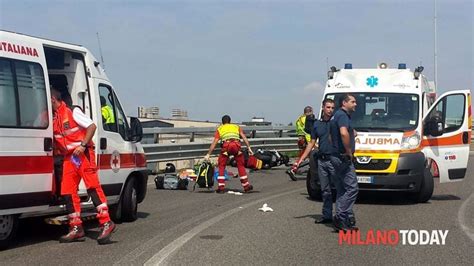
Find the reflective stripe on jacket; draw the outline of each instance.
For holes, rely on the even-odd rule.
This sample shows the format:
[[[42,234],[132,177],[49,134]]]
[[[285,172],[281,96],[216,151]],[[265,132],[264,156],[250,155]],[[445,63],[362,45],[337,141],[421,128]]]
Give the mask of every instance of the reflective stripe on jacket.
[[[67,107],[63,101],[54,114],[53,121],[53,130],[55,149],[59,151],[61,155],[62,154],[68,154],[72,152],[75,148],[79,146],[84,139],[86,134],[86,129],[79,126],[75,121],[73,117],[73,111]],[[87,145],[93,145],[92,141]]]

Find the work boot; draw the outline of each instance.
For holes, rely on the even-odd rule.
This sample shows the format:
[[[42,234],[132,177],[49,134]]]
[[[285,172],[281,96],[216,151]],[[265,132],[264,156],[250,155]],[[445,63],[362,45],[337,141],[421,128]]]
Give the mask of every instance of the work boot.
[[[116,231],[116,226],[112,221],[108,221],[110,222],[107,222],[103,225],[99,236],[97,239],[97,240],[100,245],[110,243],[110,237],[113,232]]]
[[[69,230],[69,233],[61,237],[59,240],[60,243],[68,243],[80,241],[84,241],[86,239],[84,238],[85,234],[82,225],[74,225],[76,226],[71,226]]]
[[[349,223],[351,227],[355,226],[356,224],[356,220],[354,216],[352,216],[347,219],[349,219]]]
[[[336,232],[342,231],[345,232],[351,230],[350,226],[349,226],[342,220],[335,216],[333,218],[333,224]]]
[[[360,229],[356,226],[356,222],[355,217],[351,216],[353,217],[349,217],[346,223],[349,226],[350,230],[357,231]]]
[[[248,193],[253,190],[253,186],[249,184],[249,185],[244,188],[244,193]]]

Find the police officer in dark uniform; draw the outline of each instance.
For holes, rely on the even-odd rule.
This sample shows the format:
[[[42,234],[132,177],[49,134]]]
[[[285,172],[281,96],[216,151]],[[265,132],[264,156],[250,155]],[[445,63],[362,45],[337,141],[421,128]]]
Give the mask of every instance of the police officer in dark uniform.
[[[318,173],[321,187],[323,203],[322,218],[316,219],[315,223],[333,223],[332,214],[332,205],[331,180],[332,176],[335,174],[335,170],[330,161],[330,155],[335,154],[335,150],[331,144],[330,139],[329,123],[334,111],[335,104],[332,99],[325,99],[322,104],[322,112],[323,114],[322,119],[314,121],[314,127],[311,134],[311,140],[308,144],[305,150],[297,162],[292,166],[296,170],[303,160],[308,156],[318,140],[318,144],[319,148],[315,155],[318,161]]]
[[[338,154],[330,155],[330,160],[333,166],[336,171],[334,181],[337,190],[336,209],[336,213],[334,219],[334,225],[337,230],[352,230],[357,229],[355,226],[355,220],[353,212],[353,206],[357,198],[358,192],[358,184],[353,161],[353,154],[355,150],[355,138],[356,132],[353,128],[351,120],[351,115],[355,110],[357,104],[354,96],[350,94],[344,94],[340,100],[340,109],[336,111],[330,122],[330,134],[332,143]]]

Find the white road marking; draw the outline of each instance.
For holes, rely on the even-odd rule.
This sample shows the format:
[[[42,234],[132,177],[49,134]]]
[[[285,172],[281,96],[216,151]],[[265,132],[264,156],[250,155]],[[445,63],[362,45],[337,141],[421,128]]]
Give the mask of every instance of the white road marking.
[[[270,196],[244,205],[240,207],[235,208],[225,212],[206,221],[195,227],[189,231],[173,241],[162,249],[147,261],[146,261],[144,265],[167,265],[167,259],[176,251],[184,245],[190,240],[198,234],[216,223],[242,210],[252,206],[260,204],[262,202],[268,201],[272,199],[294,193],[305,189],[300,188],[297,189]]]
[[[474,203],[474,193],[472,193],[463,203],[459,209],[458,214],[458,220],[460,224],[462,230],[470,237],[473,242],[474,240],[474,228],[470,228],[467,224],[467,220],[466,216],[468,205],[471,205],[471,210]]]

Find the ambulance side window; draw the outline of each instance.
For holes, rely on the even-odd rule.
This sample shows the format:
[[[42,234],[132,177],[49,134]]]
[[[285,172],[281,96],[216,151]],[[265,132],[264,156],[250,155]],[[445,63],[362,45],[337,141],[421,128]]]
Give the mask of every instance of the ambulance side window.
[[[103,129],[107,131],[116,132],[120,134],[124,140],[128,140],[127,132],[129,131],[129,126],[123,111],[118,100],[113,91],[109,86],[103,84],[99,84],[99,89]]]
[[[101,106],[102,122],[104,130],[114,132],[118,132],[118,131],[115,112],[113,95],[110,87],[102,84],[99,87],[100,102]]]
[[[35,63],[1,58],[0,61],[0,127],[33,128],[44,129],[48,127],[49,121],[49,116],[47,106],[46,88],[43,69],[40,64]]]
[[[121,106],[115,94],[114,95],[116,112],[117,114],[117,118],[119,133],[122,137],[124,140],[128,140],[128,136],[127,132],[129,132],[129,129],[128,122]]]
[[[15,93],[14,81],[12,68],[10,62],[6,60],[0,60],[0,126],[17,126],[17,115],[16,111],[17,107]]]
[[[445,128],[444,132],[451,132],[455,131],[461,127],[464,119],[465,101],[465,96],[461,94],[454,95],[449,95],[446,99],[446,111],[445,118],[446,116],[445,124]]]
[[[444,133],[452,132],[458,130],[462,125],[464,119],[465,101],[465,96],[462,94],[452,94],[454,95],[449,95],[437,103],[435,107],[430,113],[428,117],[430,119],[435,116],[439,117],[444,124]]]

